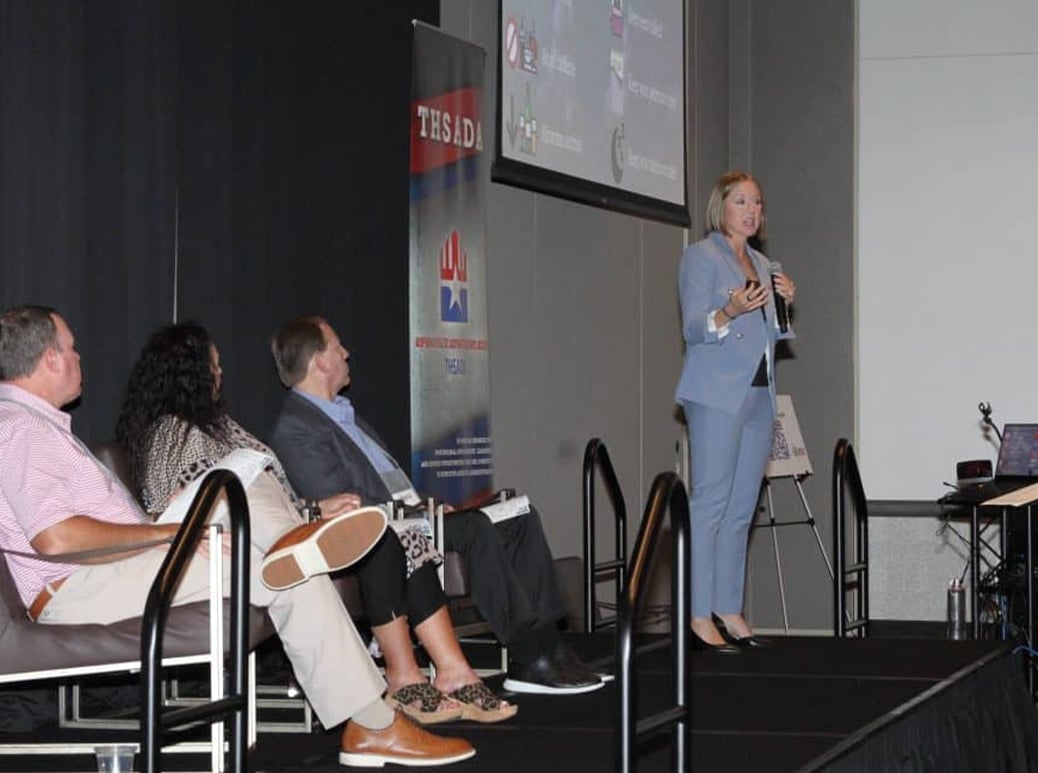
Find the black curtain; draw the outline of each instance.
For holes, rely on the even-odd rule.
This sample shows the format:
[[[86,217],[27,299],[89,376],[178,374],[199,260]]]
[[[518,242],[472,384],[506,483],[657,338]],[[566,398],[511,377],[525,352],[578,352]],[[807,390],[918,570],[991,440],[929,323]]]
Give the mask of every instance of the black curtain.
[[[82,354],[85,385],[83,405],[75,414],[76,429],[88,439],[110,436],[126,372],[148,329],[171,316],[173,297],[172,269],[174,164],[173,85],[176,79],[170,29],[163,22],[162,2],[90,3],[4,0],[0,10],[0,307],[36,302],[57,307],[69,321]]]
[[[68,317],[83,355],[87,386],[73,422],[89,443],[109,438],[129,366],[150,329],[175,318],[199,320],[211,329],[221,350],[227,395],[233,415],[256,434],[265,435],[281,400],[266,341],[279,323],[290,315],[313,310],[328,317],[353,354],[352,397],[401,458],[409,458],[408,312],[408,145],[411,18],[438,24],[439,0],[264,2],[89,2],[3,0],[0,4],[0,261],[0,304],[29,302],[52,304]]]

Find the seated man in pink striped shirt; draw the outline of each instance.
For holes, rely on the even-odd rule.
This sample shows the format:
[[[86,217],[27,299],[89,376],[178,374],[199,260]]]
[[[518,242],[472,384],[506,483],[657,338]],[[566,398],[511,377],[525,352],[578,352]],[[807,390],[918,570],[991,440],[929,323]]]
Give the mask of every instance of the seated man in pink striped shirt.
[[[93,456],[70,430],[70,416],[59,409],[81,395],[80,361],[69,326],[53,308],[23,305],[0,314],[0,548],[7,552],[53,556],[83,551],[114,549],[81,566],[43,561],[9,553],[4,555],[30,617],[44,624],[101,623],[141,616],[149,587],[164,557],[164,550],[139,545],[171,536],[179,525],[153,523],[145,516],[130,493]],[[431,735],[388,707],[381,699],[385,685],[330,580],[323,573],[286,590],[266,589],[258,577],[263,555],[289,532],[307,530],[279,487],[264,473],[247,490],[253,547],[250,602],[266,609],[283,642],[300,683],[325,728],[345,722],[339,762],[350,765],[381,766],[387,762],[419,766],[453,763],[473,756],[474,750],[465,740]],[[185,574],[173,603],[183,604],[209,597],[208,561],[197,558]],[[378,529],[353,551],[355,561],[382,535]]]

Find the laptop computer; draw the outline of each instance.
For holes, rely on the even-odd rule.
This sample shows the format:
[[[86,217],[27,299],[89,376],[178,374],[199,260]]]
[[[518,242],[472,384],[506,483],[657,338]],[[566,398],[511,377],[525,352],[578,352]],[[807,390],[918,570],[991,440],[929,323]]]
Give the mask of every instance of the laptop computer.
[[[1038,423],[1007,423],[1004,428],[993,480],[963,486],[941,498],[940,502],[947,504],[975,505],[1038,482]]]

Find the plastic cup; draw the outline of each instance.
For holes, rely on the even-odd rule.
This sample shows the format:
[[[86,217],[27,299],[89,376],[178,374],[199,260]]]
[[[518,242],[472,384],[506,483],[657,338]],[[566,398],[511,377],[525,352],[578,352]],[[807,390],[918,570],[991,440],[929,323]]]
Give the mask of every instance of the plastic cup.
[[[133,773],[136,745],[128,744],[126,745],[104,745],[95,747],[98,769],[99,773]]]

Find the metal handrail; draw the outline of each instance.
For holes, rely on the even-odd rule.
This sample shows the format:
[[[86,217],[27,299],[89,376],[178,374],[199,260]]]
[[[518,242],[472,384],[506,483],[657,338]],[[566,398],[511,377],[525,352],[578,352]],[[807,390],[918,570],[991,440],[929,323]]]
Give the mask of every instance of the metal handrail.
[[[606,572],[615,572],[617,609],[626,587],[627,534],[625,501],[606,447],[600,438],[592,438],[586,445],[583,466],[584,588],[584,632],[588,633],[617,623],[618,615],[596,623],[597,594],[596,587],[599,576]],[[603,562],[595,563],[595,516],[594,475],[596,468],[600,470],[603,482],[613,508],[615,531],[615,559]]]
[[[867,502],[853,448],[848,439],[840,438],[835,447],[832,470],[833,548],[835,567],[833,583],[834,599],[834,637],[844,639],[849,631],[859,630],[862,636],[867,636],[869,617],[868,588],[869,581],[868,566]],[[845,535],[848,493],[852,504],[856,538],[854,562],[848,566],[846,558],[846,539]],[[856,611],[854,620],[848,620],[846,607],[847,579],[850,575],[856,577]]]
[[[209,473],[204,480],[159,570],[148,596],[142,622],[141,660],[142,666],[141,703],[145,716],[141,728],[141,760],[145,773],[158,772],[162,728],[179,726],[205,719],[215,720],[231,715],[230,769],[239,773],[246,770],[248,684],[247,680],[250,523],[245,493],[240,481],[232,472],[220,469]],[[161,712],[162,637],[174,593],[186,568],[196,553],[196,547],[212,508],[222,492],[226,492],[231,527],[230,644],[231,656],[229,696],[203,705]]]
[[[680,478],[673,471],[657,474],[651,488],[630,565],[628,586],[619,601],[616,651],[618,695],[617,769],[625,773],[634,769],[637,736],[674,726],[673,758],[674,770],[685,773],[691,769],[691,685],[688,667],[690,619],[689,579],[690,573],[690,536],[688,498]],[[633,668],[633,638],[635,622],[647,588],[648,572],[663,521],[665,509],[669,512],[673,540],[671,626],[674,684],[674,706],[635,723],[636,687]]]

